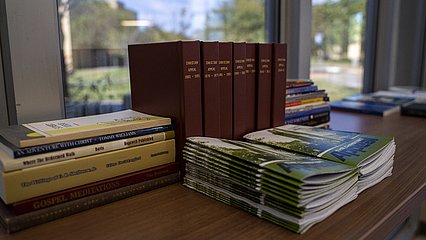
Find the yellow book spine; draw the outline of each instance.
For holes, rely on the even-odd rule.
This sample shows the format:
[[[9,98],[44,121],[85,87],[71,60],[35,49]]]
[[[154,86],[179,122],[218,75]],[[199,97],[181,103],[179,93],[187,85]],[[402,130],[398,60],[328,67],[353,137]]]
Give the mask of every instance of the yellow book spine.
[[[6,204],[12,203],[30,198],[97,181],[157,166],[175,161],[175,141],[172,139],[146,145],[100,154],[79,158],[72,160],[54,163],[6,173],[1,173],[0,184],[0,191],[1,197]]]
[[[301,105],[306,104],[308,104],[318,102],[324,101],[324,98],[312,98],[314,99],[309,99],[303,100],[301,101]]]

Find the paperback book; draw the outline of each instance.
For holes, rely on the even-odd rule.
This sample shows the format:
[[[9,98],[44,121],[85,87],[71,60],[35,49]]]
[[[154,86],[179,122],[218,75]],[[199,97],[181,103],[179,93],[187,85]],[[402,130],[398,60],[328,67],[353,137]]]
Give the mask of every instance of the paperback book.
[[[342,164],[359,168],[359,180],[358,193],[372,186],[391,175],[393,167],[393,161],[396,147],[393,137],[378,136],[327,129],[314,128],[306,126],[290,125],[285,125],[276,128],[250,133],[244,136],[245,139],[250,141],[264,144],[281,149],[313,156]]]
[[[312,156],[289,152],[263,145],[238,141],[201,137],[192,137],[187,139],[184,151],[184,158],[187,162],[184,183],[188,187],[228,204],[239,208],[299,233],[303,233],[316,223],[321,221],[341,207],[356,198],[358,186],[358,167],[347,165]]]
[[[171,125],[171,119],[169,118],[155,116],[142,113],[131,110],[126,110],[118,112],[75,118],[25,124],[19,125],[15,125],[0,129],[0,135],[12,144],[20,148],[63,141],[92,137],[102,135],[154,127],[159,126]]]

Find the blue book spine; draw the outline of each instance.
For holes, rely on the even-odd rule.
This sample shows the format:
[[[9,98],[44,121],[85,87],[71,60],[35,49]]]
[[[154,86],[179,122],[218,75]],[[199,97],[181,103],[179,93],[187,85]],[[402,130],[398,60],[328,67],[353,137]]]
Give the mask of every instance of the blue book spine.
[[[56,151],[79,147],[84,146],[101,143],[117,140],[133,137],[146,135],[155,133],[168,131],[173,130],[172,125],[168,125],[164,126],[161,126],[144,129],[136,130],[105,135],[87,138],[67,141],[48,144],[29,147],[23,148],[19,148],[9,143],[3,144],[10,148],[13,152],[13,157],[17,158]]]
[[[299,87],[286,89],[286,94],[288,95],[302,93],[317,91],[318,90],[318,86],[314,85],[310,85],[310,86]]]
[[[319,113],[323,112],[330,111],[330,106],[326,106],[328,107],[322,107],[314,109],[311,109],[307,111],[303,111],[292,113],[287,114],[286,112],[285,119],[287,119],[299,117],[306,115],[310,115]]]

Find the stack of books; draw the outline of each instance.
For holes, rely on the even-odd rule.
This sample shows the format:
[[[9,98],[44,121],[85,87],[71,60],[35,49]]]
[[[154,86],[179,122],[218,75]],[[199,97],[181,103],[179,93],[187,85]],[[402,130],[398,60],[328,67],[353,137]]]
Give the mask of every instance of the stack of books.
[[[330,114],[329,97],[325,90],[319,89],[317,85],[315,85],[313,81],[309,79],[287,79],[287,83],[285,109],[285,124],[292,124],[321,127],[328,127],[330,119]]]
[[[302,233],[357,197],[362,191],[378,183],[392,174],[395,145],[393,137],[384,137],[294,125],[286,125],[279,127],[250,133],[244,136],[246,142],[242,141],[203,137],[191,137],[187,139],[184,150],[184,158],[186,162],[186,171],[184,179],[184,185],[199,192],[232,206],[236,207],[270,221],[298,233]]]
[[[229,139],[241,139],[244,134],[257,130],[283,125],[285,97],[284,92],[286,81],[286,43],[210,42],[193,40],[189,41],[178,41],[129,45],[129,63],[133,109],[150,114],[164,116],[170,116],[174,121],[178,158],[182,157],[181,153],[185,142],[185,138],[191,136],[202,136],[217,137]]]
[[[131,110],[93,116],[26,124],[0,129],[0,196],[2,201],[0,205],[0,221],[8,232],[13,232],[121,199],[179,181],[179,168],[175,160],[175,140],[170,118],[159,117],[141,113]]]
[[[395,113],[400,113],[402,108],[411,104],[415,99],[414,97],[405,95],[389,94],[384,91],[379,91],[379,92],[364,94],[358,94],[351,96],[345,98],[339,101],[335,101],[331,103],[331,107],[336,110],[345,111],[349,111],[365,113],[370,114],[377,115],[385,117]]]

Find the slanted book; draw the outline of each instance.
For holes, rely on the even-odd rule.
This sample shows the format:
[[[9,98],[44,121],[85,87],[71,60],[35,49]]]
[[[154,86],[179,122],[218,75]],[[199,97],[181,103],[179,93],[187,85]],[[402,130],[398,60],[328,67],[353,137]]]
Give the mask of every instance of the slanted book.
[[[187,162],[184,184],[188,187],[232,206],[239,208],[296,232],[303,233],[316,223],[321,221],[341,207],[357,197],[358,179],[358,167],[343,164],[316,157],[276,149],[260,144],[256,144],[232,140],[227,140],[203,137],[192,137],[187,139],[184,151],[184,158]]]
[[[264,144],[286,150],[300,153],[359,168],[360,170],[358,193],[372,186],[391,175],[393,167],[393,161],[396,147],[393,137],[378,136],[327,129],[323,129],[296,125],[286,125],[261,131],[250,133],[244,136],[245,139],[250,141]]]
[[[57,142],[84,138],[121,132],[167,125],[171,125],[171,119],[169,118],[150,115],[131,110],[126,110],[117,112],[105,114],[66,119],[25,124],[19,125],[15,125],[0,129],[0,134],[5,140],[18,147],[26,147]]]

